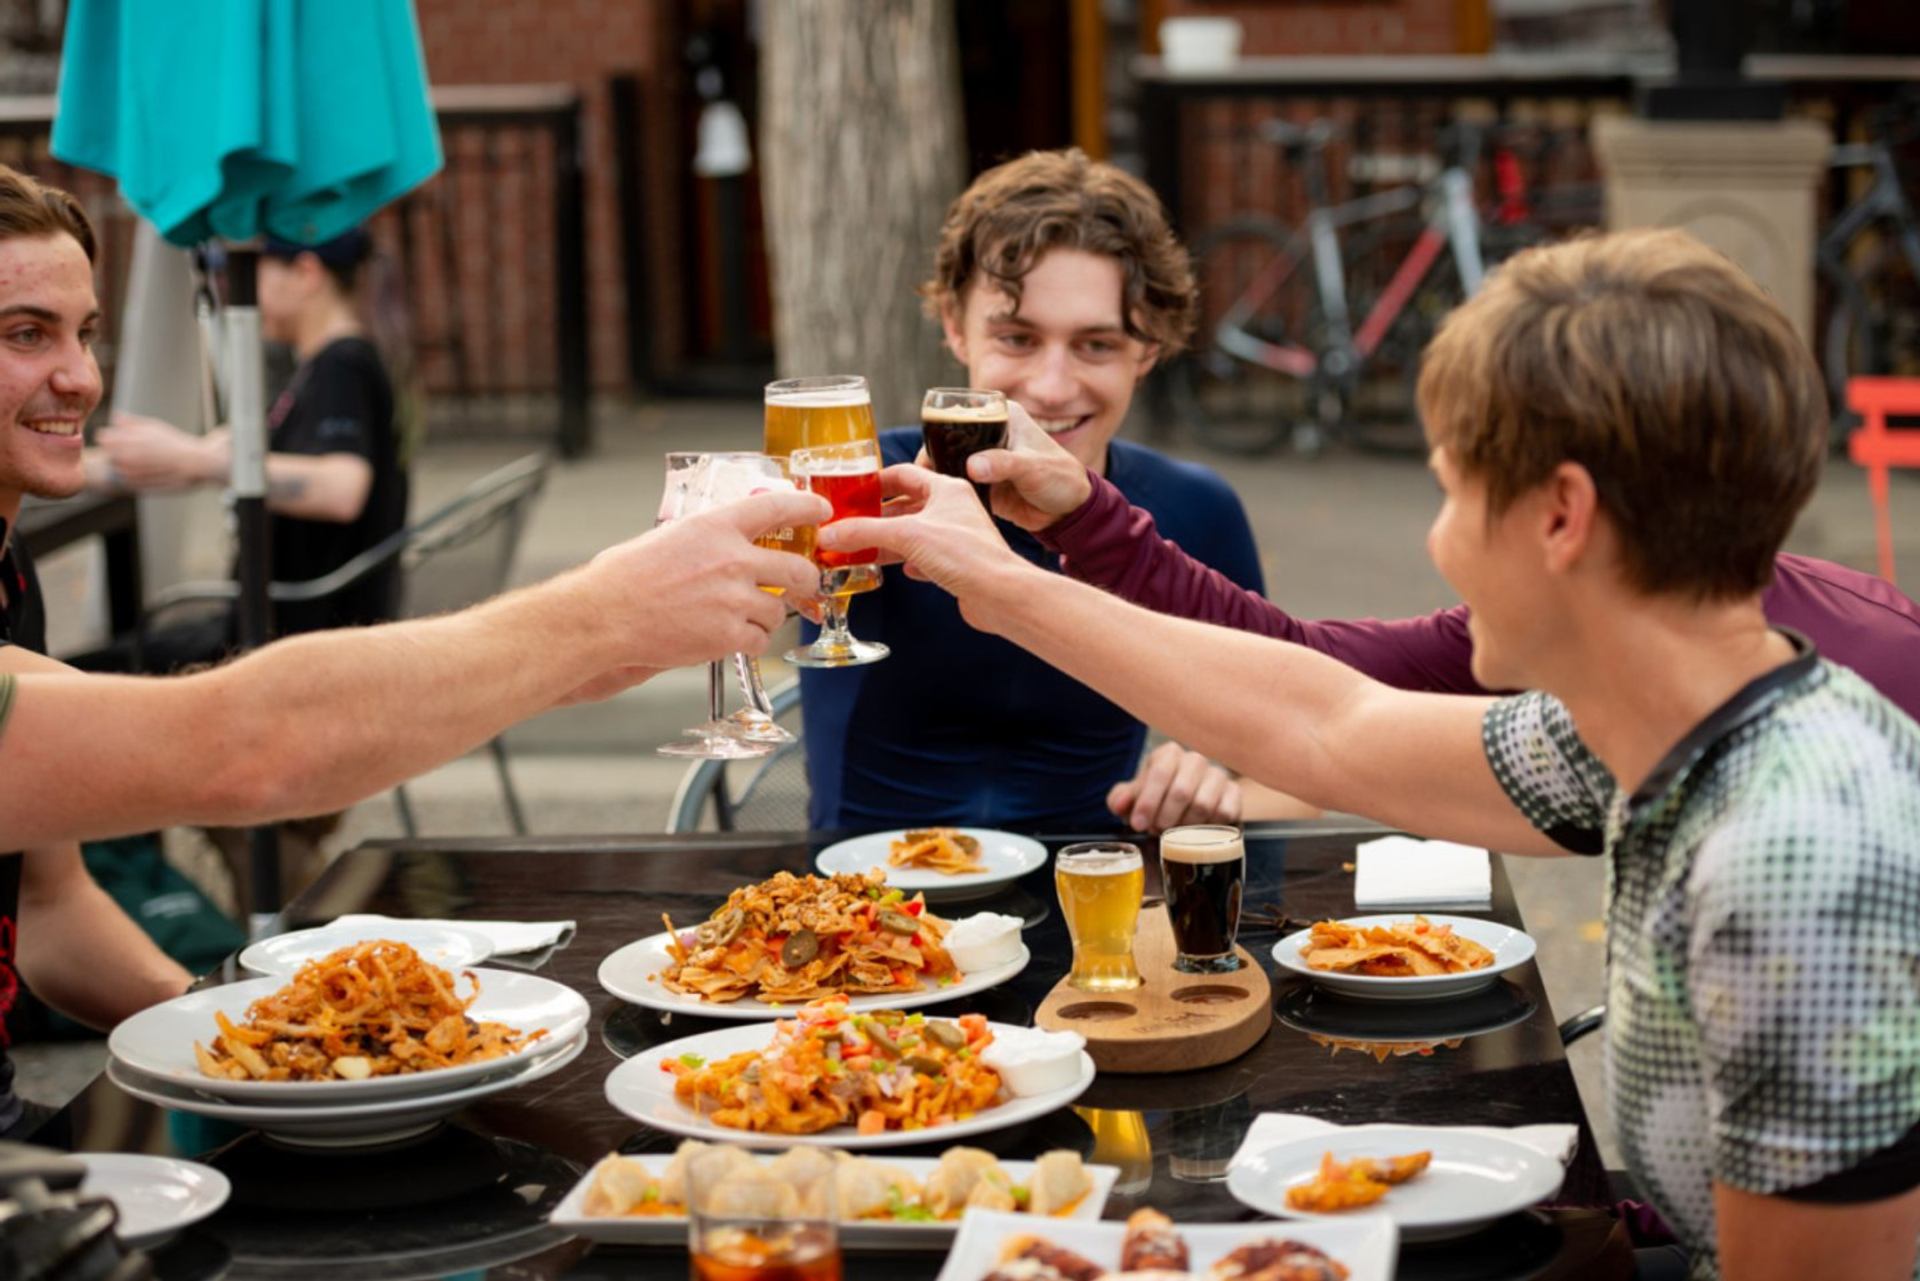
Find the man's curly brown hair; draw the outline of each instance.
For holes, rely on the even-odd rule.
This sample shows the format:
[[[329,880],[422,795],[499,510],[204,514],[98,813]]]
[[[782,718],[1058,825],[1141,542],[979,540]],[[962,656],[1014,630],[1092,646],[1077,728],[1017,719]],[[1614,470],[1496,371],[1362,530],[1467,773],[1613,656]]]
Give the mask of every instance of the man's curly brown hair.
[[[91,222],[78,200],[67,191],[40,183],[33,178],[4,164],[0,164],[0,239],[35,238],[66,234],[78,241],[91,263],[96,258],[97,243]]]
[[[1158,197],[1139,179],[1074,149],[1033,152],[983,173],[949,208],[937,245],[933,275],[919,290],[929,315],[938,321],[950,304],[958,310],[968,287],[982,278],[1020,304],[1023,278],[1048,251],[1074,249],[1115,259],[1123,272],[1123,326],[1130,337],[1158,345],[1162,358],[1182,350],[1195,326],[1196,288],[1189,255],[1173,233]]]

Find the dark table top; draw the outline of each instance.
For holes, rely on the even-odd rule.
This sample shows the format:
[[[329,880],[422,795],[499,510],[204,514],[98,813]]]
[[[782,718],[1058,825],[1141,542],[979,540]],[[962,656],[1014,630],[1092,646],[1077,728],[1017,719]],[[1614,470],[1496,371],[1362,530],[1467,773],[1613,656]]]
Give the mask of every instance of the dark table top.
[[[158,1254],[161,1277],[620,1277],[679,1273],[682,1251],[592,1246],[546,1226],[544,1219],[586,1168],[606,1152],[670,1153],[677,1140],[618,1114],[602,1094],[606,1074],[635,1049],[723,1024],[636,1010],[599,989],[599,961],[618,946],[657,930],[662,910],[690,925],[734,889],[784,868],[802,870],[827,837],[746,834],[417,842],[350,851],[285,912],[291,927],[320,923],[345,910],[399,916],[578,921],[573,941],[540,962],[538,972],[583,992],[593,1009],[593,1043],[571,1066],[525,1089],[494,1095],[427,1137],[391,1149],[332,1152],[289,1149],[231,1126],[150,1107],[100,1078],[35,1139],[80,1150],[150,1151],[197,1157],[226,1171],[236,1188],[229,1206]],[[1289,1110],[1341,1121],[1482,1124],[1575,1122],[1581,1141],[1554,1211],[1518,1214],[1463,1242],[1402,1248],[1400,1278],[1591,1276],[1611,1220],[1592,1209],[1608,1202],[1605,1179],[1535,966],[1522,966],[1481,997],[1403,1007],[1333,1001],[1280,976],[1270,957],[1274,933],[1242,934],[1273,980],[1277,1018],[1264,1040],[1232,1063],[1179,1075],[1101,1076],[1074,1109],[969,1142],[1014,1157],[1064,1145],[1123,1168],[1107,1217],[1150,1204],[1182,1221],[1257,1219],[1225,1192],[1224,1165],[1259,1112]],[[1291,918],[1352,915],[1352,847],[1376,832],[1272,825],[1248,829],[1248,907],[1280,903]],[[1034,963],[1012,983],[944,1008],[1022,1024],[1066,970],[1071,952],[1045,869],[977,906],[1026,916]],[[1380,1061],[1360,1052],[1333,1052],[1307,1035],[1313,1030],[1364,1040],[1461,1037],[1456,1047]],[[848,1276],[931,1277],[941,1255],[848,1253]],[[1492,920],[1520,925],[1510,886],[1496,858]],[[246,977],[230,960],[213,982]]]

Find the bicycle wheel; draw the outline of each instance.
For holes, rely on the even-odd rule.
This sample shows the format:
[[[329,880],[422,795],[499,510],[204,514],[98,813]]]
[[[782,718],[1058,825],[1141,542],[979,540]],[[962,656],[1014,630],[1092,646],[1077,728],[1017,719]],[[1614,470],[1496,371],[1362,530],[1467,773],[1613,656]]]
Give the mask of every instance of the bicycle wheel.
[[[1279,221],[1249,216],[1222,224],[1196,239],[1193,255],[1200,296],[1200,320],[1195,347],[1169,366],[1169,386],[1176,409],[1202,445],[1229,453],[1257,456],[1296,440],[1295,425],[1306,421],[1312,401],[1311,381],[1272,367],[1246,354],[1260,344],[1297,345],[1312,350],[1322,321],[1308,263],[1299,263],[1274,285],[1263,287],[1263,274],[1286,270],[1274,267],[1288,254],[1289,232]]]
[[[1868,250],[1857,271],[1822,263],[1822,274],[1828,289],[1828,312],[1821,350],[1832,414],[1832,447],[1840,452],[1859,419],[1846,406],[1846,383],[1851,377],[1865,375],[1920,376],[1920,287],[1904,254],[1891,242],[1882,241]]]
[[[1341,436],[1356,448],[1371,452],[1425,457],[1428,448],[1415,400],[1421,355],[1445,318],[1465,297],[1451,253],[1444,253],[1389,325],[1378,346],[1357,371]],[[1381,224],[1350,240],[1349,278],[1354,291],[1356,326],[1364,321],[1411,249],[1424,224],[1409,220]],[[1545,238],[1537,229],[1522,225],[1481,228],[1482,263],[1489,268],[1520,249]]]

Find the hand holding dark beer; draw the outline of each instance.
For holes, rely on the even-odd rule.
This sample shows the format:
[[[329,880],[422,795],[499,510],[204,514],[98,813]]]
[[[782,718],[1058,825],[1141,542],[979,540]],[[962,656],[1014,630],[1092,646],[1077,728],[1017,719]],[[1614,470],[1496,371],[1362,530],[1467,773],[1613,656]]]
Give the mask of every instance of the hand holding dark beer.
[[[966,475],[976,483],[989,486],[993,514],[1029,532],[1042,531],[1086,504],[1092,490],[1086,467],[1038,426],[1018,403],[1010,403],[1005,448],[986,448],[968,457]]]

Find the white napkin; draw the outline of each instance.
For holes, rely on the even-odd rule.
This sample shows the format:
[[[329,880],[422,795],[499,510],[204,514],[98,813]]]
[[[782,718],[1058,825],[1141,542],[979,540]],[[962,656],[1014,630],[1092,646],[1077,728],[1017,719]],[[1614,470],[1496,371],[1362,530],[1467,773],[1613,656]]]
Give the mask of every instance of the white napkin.
[[[1490,856],[1486,850],[1440,841],[1427,841],[1404,836],[1389,836],[1363,843],[1357,848],[1354,896],[1356,908],[1365,911],[1423,908],[1491,908]]]
[[[1362,1132],[1389,1127],[1377,1124],[1341,1126],[1321,1119],[1298,1114],[1267,1112],[1257,1116],[1230,1163],[1236,1166],[1264,1151],[1299,1138],[1342,1131]],[[1577,1146],[1578,1132],[1574,1124],[1559,1123],[1506,1127],[1458,1126],[1423,1126],[1418,1128],[1444,1133],[1467,1133],[1509,1138],[1534,1148],[1565,1165],[1571,1161]]]
[[[572,920],[540,922],[484,921],[460,919],[435,922],[474,931],[487,937],[492,944],[494,955],[505,956],[536,951],[571,940],[577,924]],[[375,928],[396,918],[375,914],[350,914],[336,918],[333,925]]]

